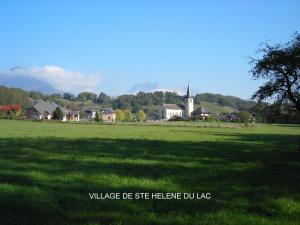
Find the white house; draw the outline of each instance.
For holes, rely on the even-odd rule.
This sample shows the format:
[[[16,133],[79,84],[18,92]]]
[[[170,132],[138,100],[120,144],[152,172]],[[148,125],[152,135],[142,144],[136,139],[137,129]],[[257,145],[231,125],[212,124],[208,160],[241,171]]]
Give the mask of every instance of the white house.
[[[91,109],[88,109],[84,110],[84,117],[87,119],[94,119],[96,116],[96,111]]]

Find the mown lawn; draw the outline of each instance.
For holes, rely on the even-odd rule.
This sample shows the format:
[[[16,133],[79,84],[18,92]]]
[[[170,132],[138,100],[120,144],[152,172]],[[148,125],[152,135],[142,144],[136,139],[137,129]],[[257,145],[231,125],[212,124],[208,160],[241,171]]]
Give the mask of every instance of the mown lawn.
[[[174,126],[141,126],[57,123],[0,120],[0,224],[53,224],[57,225],[72,224],[184,224],[254,224],[300,224],[300,155],[298,148],[300,133],[300,126],[279,125],[245,128],[214,128]],[[209,192],[213,195],[211,200],[90,200],[88,192]]]

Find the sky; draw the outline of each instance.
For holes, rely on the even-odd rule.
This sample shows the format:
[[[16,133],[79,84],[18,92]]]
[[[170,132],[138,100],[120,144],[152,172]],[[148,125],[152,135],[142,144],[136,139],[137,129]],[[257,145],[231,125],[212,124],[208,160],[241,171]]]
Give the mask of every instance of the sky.
[[[300,0],[257,0],[241,1],[235,0],[213,1],[179,1],[173,0],[105,1],[78,1],[74,0],[56,1],[24,1],[2,0],[0,4],[0,74],[21,74],[45,80],[60,90],[76,93],[87,90],[115,95],[125,93],[136,84],[146,82],[157,83],[165,87],[185,86],[189,81],[191,88],[203,92],[217,93],[237,96],[247,100],[262,82],[252,80],[250,74],[249,57],[255,57],[260,44],[266,41],[277,43],[288,41],[293,33],[300,30]],[[19,70],[9,70],[17,66],[22,68]]]

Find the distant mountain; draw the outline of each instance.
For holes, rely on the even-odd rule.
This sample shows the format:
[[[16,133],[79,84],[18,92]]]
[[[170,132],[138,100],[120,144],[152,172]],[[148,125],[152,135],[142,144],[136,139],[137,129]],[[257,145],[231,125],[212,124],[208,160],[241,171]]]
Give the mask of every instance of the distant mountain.
[[[186,87],[181,86],[175,87],[166,87],[161,85],[157,83],[147,82],[142,82],[144,83],[139,83],[133,86],[127,93],[131,94],[135,94],[139,92],[153,92],[157,91],[170,92],[174,92],[178,94],[178,95],[182,95],[185,94],[186,90]]]
[[[20,88],[29,91],[38,91],[46,94],[57,93],[62,93],[62,91],[58,90],[46,82],[29,76],[21,76],[13,75],[15,76],[4,75],[0,75],[0,85],[3,85],[9,87]],[[15,69],[14,67],[12,70]]]
[[[143,83],[139,83],[133,86],[133,87],[127,92],[131,94],[135,94],[141,91],[144,92],[152,92],[157,89],[159,88],[159,84],[158,83],[144,82]]]

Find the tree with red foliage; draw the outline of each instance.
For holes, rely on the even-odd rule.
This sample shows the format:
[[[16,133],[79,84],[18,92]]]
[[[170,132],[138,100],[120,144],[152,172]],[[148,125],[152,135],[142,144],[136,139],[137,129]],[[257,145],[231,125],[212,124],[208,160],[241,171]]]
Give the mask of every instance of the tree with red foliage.
[[[1,106],[0,104],[0,113],[5,115],[7,117],[11,115],[15,116],[19,116],[21,112],[21,105],[17,104],[13,104],[15,105],[3,105]]]

